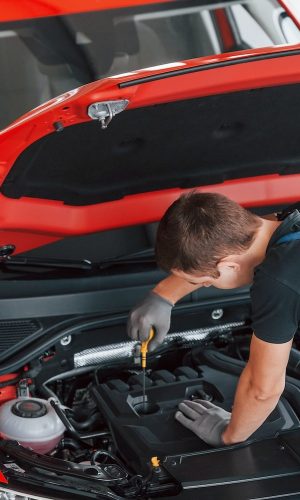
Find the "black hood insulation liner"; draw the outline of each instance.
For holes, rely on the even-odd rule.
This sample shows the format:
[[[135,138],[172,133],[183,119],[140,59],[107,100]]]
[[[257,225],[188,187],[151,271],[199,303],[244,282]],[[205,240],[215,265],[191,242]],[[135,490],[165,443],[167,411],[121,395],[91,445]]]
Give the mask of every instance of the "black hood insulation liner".
[[[276,173],[285,175],[299,172],[300,154],[298,111],[300,107],[300,85],[296,84],[237,92],[151,106],[122,112],[113,119],[107,130],[102,130],[98,122],[88,122],[68,127],[60,133],[52,133],[33,144],[19,156],[2,186],[1,191],[6,197],[19,198],[23,196],[62,201],[70,205],[86,205],[119,199],[127,195],[170,188],[187,188],[218,183],[228,180]]]

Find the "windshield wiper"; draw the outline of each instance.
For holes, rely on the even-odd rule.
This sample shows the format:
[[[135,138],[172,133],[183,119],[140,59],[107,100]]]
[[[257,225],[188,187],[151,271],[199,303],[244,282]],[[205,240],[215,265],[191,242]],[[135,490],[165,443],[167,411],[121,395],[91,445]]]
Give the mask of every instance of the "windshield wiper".
[[[142,250],[134,253],[122,255],[121,256],[108,259],[105,259],[100,262],[96,263],[97,268],[103,270],[120,265],[137,265],[143,263],[145,264],[150,263],[156,263],[155,259],[153,249],[145,249],[147,250]]]
[[[56,259],[46,258],[48,259],[35,258],[19,257],[8,257],[0,261],[0,266],[13,266],[36,267],[59,268],[81,269],[79,270],[92,270],[93,266],[92,262],[88,260],[78,260]]]
[[[100,261],[101,262],[92,262],[88,259],[78,260],[59,259],[49,258],[35,258],[27,257],[9,256],[0,260],[0,266],[11,267],[9,266],[19,267],[17,266],[26,267],[37,267],[70,269],[85,270],[103,270],[122,265],[134,265],[151,263],[155,263],[154,253],[152,249],[146,249],[138,252]]]

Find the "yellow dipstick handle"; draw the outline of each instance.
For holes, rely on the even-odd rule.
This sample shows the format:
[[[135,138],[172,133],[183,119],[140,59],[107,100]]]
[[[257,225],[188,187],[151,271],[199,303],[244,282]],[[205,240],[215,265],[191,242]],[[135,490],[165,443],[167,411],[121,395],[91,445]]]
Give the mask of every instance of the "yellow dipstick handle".
[[[146,358],[148,350],[148,345],[150,341],[151,341],[155,334],[153,327],[152,329],[151,327],[150,332],[148,339],[141,344],[141,365],[144,370],[146,367]]]
[[[160,461],[157,456],[153,457],[151,459],[151,464],[153,468],[159,467],[160,465]]]

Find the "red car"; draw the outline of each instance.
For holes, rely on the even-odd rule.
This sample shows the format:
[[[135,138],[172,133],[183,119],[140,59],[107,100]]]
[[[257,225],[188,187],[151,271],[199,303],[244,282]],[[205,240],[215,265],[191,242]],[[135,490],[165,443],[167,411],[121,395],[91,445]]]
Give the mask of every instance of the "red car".
[[[1,213],[0,348],[0,499],[124,499],[129,498],[228,499],[297,498],[300,494],[300,339],[296,334],[288,366],[286,388],[275,410],[260,429],[244,444],[212,449],[173,419],[179,401],[200,396],[230,411],[237,381],[247,359],[251,334],[251,308],[248,288],[232,290],[200,289],[174,307],[171,329],[164,344],[147,358],[147,414],[140,411],[143,384],[138,343],[127,340],[125,326],[129,310],[164,275],[156,266],[153,249],[157,222],[170,204],[182,193],[192,189],[223,193],[260,214],[276,211],[299,200],[300,176],[299,120],[300,92],[300,18],[293,1],[258,0],[230,1],[110,2],[98,10],[96,0],[67,9],[67,2],[2,2],[0,36],[3,111],[0,138]],[[52,98],[9,124],[18,115],[45,98]]]

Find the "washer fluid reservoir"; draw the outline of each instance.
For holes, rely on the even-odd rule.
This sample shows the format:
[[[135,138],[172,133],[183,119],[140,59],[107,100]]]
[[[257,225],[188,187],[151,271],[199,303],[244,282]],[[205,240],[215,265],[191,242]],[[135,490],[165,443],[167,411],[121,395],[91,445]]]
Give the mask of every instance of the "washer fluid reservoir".
[[[65,427],[48,401],[40,398],[20,398],[9,401],[0,406],[0,434],[3,439],[15,440],[25,447],[29,447],[36,452],[43,454],[53,450],[64,435]]]

